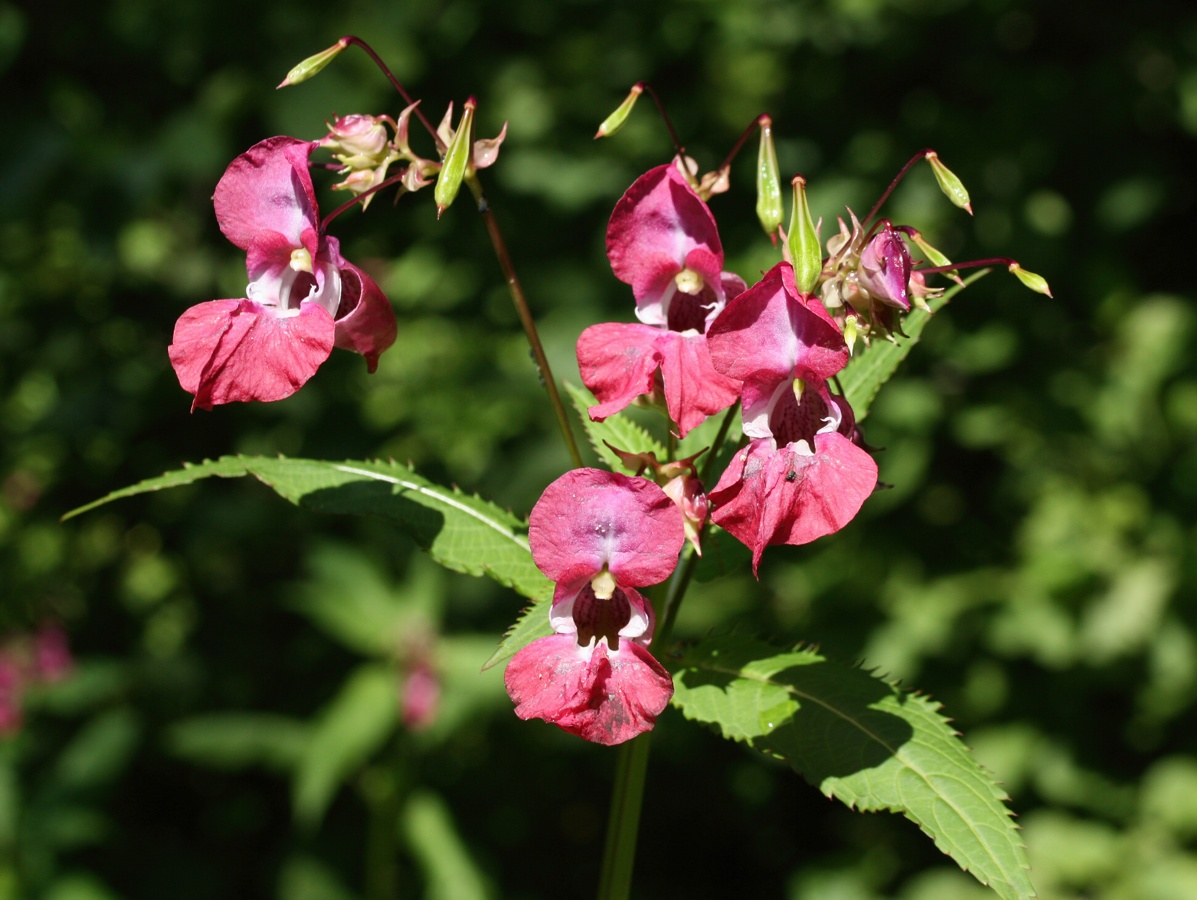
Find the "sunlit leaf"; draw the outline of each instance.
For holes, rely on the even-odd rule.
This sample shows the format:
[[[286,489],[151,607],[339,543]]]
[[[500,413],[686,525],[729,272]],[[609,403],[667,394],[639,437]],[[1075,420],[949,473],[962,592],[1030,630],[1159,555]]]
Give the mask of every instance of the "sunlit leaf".
[[[1007,900],[1024,900],[1035,896],[1022,843],[1004,802],[1006,795],[977,763],[931,699],[907,693],[855,667],[830,662],[811,650],[780,651],[765,644],[737,636],[709,640],[686,655],[675,674],[675,703],[688,718],[717,726],[724,736],[783,759],[825,794],[861,811],[887,810],[904,814],[934,840],[938,848]]]
[[[394,462],[372,461],[325,462],[316,460],[238,456],[227,456],[197,464],[186,464],[183,468],[114,492],[101,499],[67,513],[67,519],[117,499],[192,483],[208,477],[240,477],[250,473],[297,506],[323,512],[381,516],[395,522],[441,566],[470,575],[485,575],[533,600],[547,595],[552,586],[532,562],[523,522],[511,513],[477,497],[431,483],[406,466]]]

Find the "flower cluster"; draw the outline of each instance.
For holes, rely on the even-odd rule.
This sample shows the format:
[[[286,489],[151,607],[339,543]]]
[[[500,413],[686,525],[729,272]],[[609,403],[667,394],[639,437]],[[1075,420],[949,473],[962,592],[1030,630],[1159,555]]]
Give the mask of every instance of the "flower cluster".
[[[798,290],[790,263],[782,261],[749,290],[739,277],[723,270],[724,257],[713,214],[680,165],[657,166],[635,181],[614,208],[607,234],[608,256],[616,277],[632,286],[639,324],[600,324],[585,329],[577,344],[580,375],[599,401],[589,412],[595,421],[614,414],[642,395],[661,395],[679,436],[740,400],[743,406],[743,430],[748,443],[734,458],[702,505],[704,517],[709,499],[713,521],[751,548],[755,570],[767,545],[805,543],[844,527],[876,486],[877,466],[861,445],[849,403],[830,389],[831,380],[849,361],[849,348],[842,329],[817,296]],[[897,280],[910,281],[909,254],[901,271],[893,267],[877,275],[878,289],[898,290]]]

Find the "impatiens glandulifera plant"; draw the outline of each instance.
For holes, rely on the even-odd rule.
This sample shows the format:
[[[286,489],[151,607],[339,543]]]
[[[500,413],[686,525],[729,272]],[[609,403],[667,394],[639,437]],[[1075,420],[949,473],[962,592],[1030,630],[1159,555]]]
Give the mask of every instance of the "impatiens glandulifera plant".
[[[454,129],[451,108],[437,128],[365,43],[348,36],[293,69],[284,86],[310,78],[350,45],[370,54],[406,103],[398,118],[358,113],[337,118],[318,139],[269,138],[235,159],[215,190],[216,215],[226,236],[247,253],[247,297],[202,303],[183,314],[169,352],[182,385],[202,408],[239,400],[282,400],[300,388],[336,345],[362,353],[371,367],[395,337],[394,313],[371,279],[344,259],[326,227],[339,213],[389,189],[410,194],[431,185],[438,218],[467,186],[475,201],[540,370],[547,397],[575,467],[548,484],[527,521],[487,501],[434,483],[398,463],[231,456],[195,464],[113,493],[69,516],[121,497],[202,480],[252,474],[289,501],[320,512],[385,516],[447,569],[494,579],[531,601],[483,667],[507,662],[505,682],[518,717],[541,719],[594,744],[621,746],[598,897],[628,897],[652,730],[667,707],[786,762],[824,793],[860,810],[891,809],[915,821],[946,854],[1003,898],[1033,898],[1023,851],[1001,791],[975,762],[935,702],[814,652],[724,633],[678,649],[669,642],[707,530],[718,527],[748,548],[756,575],[767,547],[804,544],[847,528],[877,485],[878,469],[858,429],[879,387],[892,376],[934,311],[962,287],[960,270],[1003,264],[1030,288],[1048,294],[1046,282],[1007,258],[953,264],[913,228],[877,216],[895,184],[924,158],[950,201],[972,212],[965,188],[931,150],[914,155],[862,221],[853,215],[823,244],[799,174],[787,232],[770,116],[758,116],[720,167],[699,177],[650,85],[638,84],[596,136],[615,134],[642,93],[652,96],[674,140],[675,155],[636,179],[614,206],[606,234],[613,276],[630,286],[638,323],[592,324],[577,340],[578,367],[591,394],[571,387],[593,450],[610,471],[585,466],[479,171],[495,162],[507,126],[492,141],[473,139],[478,103],[470,97]],[[755,212],[781,258],[752,286],[727,271],[710,197],[731,187],[731,160],[755,128],[761,131]],[[404,656],[404,718],[416,729],[434,718],[441,689],[426,649]],[[328,152],[349,201],[321,221],[309,168],[316,148]],[[635,402],[664,411],[657,436],[623,412]],[[424,129],[431,149],[425,157],[412,150],[414,121]],[[947,290],[926,285],[937,272],[957,282]],[[309,821],[319,807],[306,800],[300,811]],[[640,590],[667,581],[652,599]]]

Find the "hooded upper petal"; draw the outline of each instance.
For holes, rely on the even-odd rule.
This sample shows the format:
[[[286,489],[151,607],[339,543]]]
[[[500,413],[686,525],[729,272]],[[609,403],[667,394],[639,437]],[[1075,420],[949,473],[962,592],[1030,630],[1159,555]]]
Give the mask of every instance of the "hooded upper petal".
[[[619,651],[612,651],[604,640],[581,648],[572,634],[558,634],[536,640],[516,653],[505,671],[505,684],[520,719],[540,718],[589,741],[613,746],[651,729],[673,695],[673,685],[668,673],[641,644],[621,640]]]
[[[255,244],[263,246],[285,244],[288,248],[305,247],[313,257],[317,254],[318,208],[308,165],[310,154],[318,144],[279,135],[260,142],[234,159],[218,183],[213,198],[217,219],[223,233],[235,245],[247,251],[254,251]]]
[[[204,302],[188,309],[177,321],[168,353],[182,387],[196,396],[191,409],[238,401],[271,401],[285,398],[299,389],[328,357],[334,344],[334,320],[319,304],[306,303],[290,314],[280,315],[247,299],[229,299]]]
[[[607,254],[616,277],[632,286],[638,305],[638,315],[645,324],[666,325],[667,312],[664,307],[677,289],[676,278],[685,268],[701,278],[703,283],[723,301],[721,276],[723,252],[714,217],[708,208],[671,163],[652,169],[637,179],[618,202],[612,214],[607,231]]]
[[[775,266],[755,285],[734,298],[712,324],[707,333],[707,343],[714,368],[728,377],[743,382],[774,384],[795,376],[829,378],[846,366],[849,356],[847,345],[840,330],[817,298],[798,292],[790,263],[782,262]]]
[[[566,473],[548,486],[530,513],[529,538],[533,559],[542,572],[563,589],[577,591],[582,583],[607,568],[622,587],[636,587],[654,584],[666,579],[674,569],[685,537],[681,511],[654,482],[595,469],[578,469]]]

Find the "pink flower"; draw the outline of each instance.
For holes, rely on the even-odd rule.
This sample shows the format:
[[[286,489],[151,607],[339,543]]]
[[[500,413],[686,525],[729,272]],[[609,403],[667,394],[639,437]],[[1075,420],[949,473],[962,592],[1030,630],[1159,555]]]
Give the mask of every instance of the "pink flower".
[[[505,674],[505,684],[521,719],[540,718],[588,741],[614,746],[650,729],[673,695],[672,678],[648,651],[656,618],[650,603],[634,588],[661,582],[674,570],[684,538],[681,512],[658,486],[647,480],[593,469],[581,469],[568,472],[549,486],[531,512],[529,537],[533,558],[540,570],[557,584],[549,616],[556,634],[533,641],[512,657]]]
[[[704,333],[729,300],[745,288],[743,280],[722,270],[724,257],[713,214],[672,163],[651,169],[635,181],[614,208],[607,232],[607,251],[615,276],[632,286],[640,324],[607,323],[588,327],[578,339],[577,352],[582,379],[599,402],[588,411],[597,422],[625,408],[640,395],[653,393],[660,373],[667,409],[682,436],[709,416],[734,404],[740,386],[712,368]]]
[[[830,394],[826,381],[846,365],[849,350],[840,331],[816,297],[798,293],[789,263],[779,263],[759,283],[732,301],[710,330],[709,341],[714,366],[729,376],[742,381],[743,431],[752,441],[738,452],[709,496],[715,508],[711,519],[753,550],[754,573],[766,546],[774,544],[803,544],[840,529],[852,519],[876,485],[877,465],[854,441],[856,430],[852,411],[844,399]]]
[[[245,298],[213,300],[191,307],[177,321],[169,354],[182,388],[195,395],[192,409],[237,401],[273,401],[290,396],[308,380],[336,345],[365,355],[370,372],[376,368],[378,356],[395,341],[395,316],[385,295],[367,275],[341,257],[337,240],[320,232],[319,213],[307,161],[317,143],[276,136],[255,145],[232,162],[218,184],[213,199],[219,226],[228,239],[247,252],[248,285]]]

